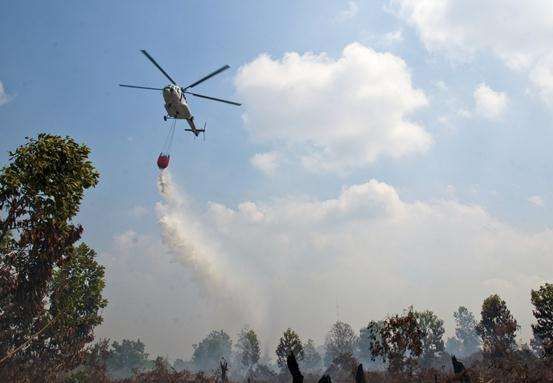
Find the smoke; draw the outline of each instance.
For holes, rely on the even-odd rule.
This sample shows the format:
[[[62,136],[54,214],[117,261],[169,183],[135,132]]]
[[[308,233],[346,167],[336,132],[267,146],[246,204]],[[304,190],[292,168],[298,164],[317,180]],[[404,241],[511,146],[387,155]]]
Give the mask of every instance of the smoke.
[[[199,338],[213,328],[222,328],[234,335],[243,325],[250,325],[260,336],[262,343],[272,349],[284,329],[291,327],[305,339],[321,340],[338,316],[358,330],[368,322],[402,310],[412,304],[418,309],[431,309],[444,320],[451,333],[453,323],[451,313],[461,304],[478,313],[483,298],[496,292],[506,299],[522,327],[520,335],[529,336],[531,315],[528,297],[529,289],[538,287],[553,271],[550,261],[553,247],[553,232],[549,230],[527,233],[497,219],[480,206],[463,204],[453,200],[405,202],[393,186],[374,180],[346,187],[334,198],[324,200],[289,197],[262,202],[244,201],[235,207],[213,202],[197,208],[172,182],[169,173],[163,172],[159,179],[159,189],[163,199],[156,207],[163,235],[162,241],[176,260],[191,272],[207,307],[191,306],[190,310],[204,310],[216,306],[214,327],[196,330]]]
[[[221,267],[221,259],[217,259],[219,255],[211,242],[207,240],[200,224],[194,217],[185,198],[177,191],[168,172],[164,171],[159,173],[158,188],[165,201],[156,203],[156,210],[162,230],[162,238],[164,243],[179,262],[194,270],[194,275],[199,285],[205,292],[224,291],[223,271]]]
[[[184,193],[178,189],[173,182],[170,173],[166,170],[160,172],[158,179],[158,189],[164,200],[156,204],[156,210],[162,233],[162,241],[176,261],[192,272],[193,278],[200,290],[207,305],[217,305],[219,313],[230,323],[259,323],[252,314],[259,312],[253,310],[255,297],[252,289],[248,289],[244,284],[244,280],[236,277],[239,273],[235,266],[229,261],[229,257],[218,244],[211,232],[209,223],[203,220],[200,214],[195,213],[193,205]]]

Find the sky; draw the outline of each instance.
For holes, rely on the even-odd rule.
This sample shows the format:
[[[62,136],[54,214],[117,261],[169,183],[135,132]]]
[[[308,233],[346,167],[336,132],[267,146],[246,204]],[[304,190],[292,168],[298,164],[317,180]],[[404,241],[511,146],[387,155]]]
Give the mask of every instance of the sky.
[[[531,334],[530,292],[553,276],[553,156],[550,151],[553,141],[553,6],[549,0],[468,0],[304,1],[231,1],[5,2],[0,5],[0,163],[7,164],[9,151],[41,132],[68,135],[92,148],[91,158],[101,174],[100,185],[87,193],[76,221],[85,226],[84,240],[97,251],[99,261],[106,266],[108,308],[96,336],[116,339],[140,337],[151,354],[188,358],[193,348],[210,330],[224,328],[234,337],[245,324],[258,331],[265,352],[272,354],[279,335],[289,326],[320,344],[333,321],[345,320],[356,329],[412,305],[417,309],[431,309],[444,319],[448,336],[454,332],[453,311],[462,304],[478,315],[482,300],[494,292],[503,296],[521,326],[518,336],[525,342]],[[197,92],[243,102],[241,108],[190,97],[189,102],[197,122],[208,124],[205,143],[184,132],[185,123],[178,122],[168,171],[161,175],[155,164],[170,125],[162,120],[164,112],[161,93],[120,88],[119,82],[162,88],[168,81],[139,53],[144,48],[183,86],[227,63],[232,69],[194,88]]]

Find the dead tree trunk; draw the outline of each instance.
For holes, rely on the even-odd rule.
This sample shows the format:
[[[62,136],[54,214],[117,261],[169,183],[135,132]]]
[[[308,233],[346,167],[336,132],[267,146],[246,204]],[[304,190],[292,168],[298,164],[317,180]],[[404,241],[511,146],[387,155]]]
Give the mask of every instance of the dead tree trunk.
[[[355,382],[358,383],[366,383],[363,367],[363,365],[361,364],[359,364],[356,373],[355,378]]]
[[[292,376],[292,382],[295,383],[303,383],[303,376],[300,371],[297,361],[293,352],[292,352],[288,355],[287,360],[287,366]]]
[[[455,377],[459,382],[466,383],[471,383],[471,380],[468,374],[468,372],[463,363],[457,360],[455,355],[453,355],[451,359],[452,359],[452,363],[454,372],[455,373]]]
[[[227,383],[228,381],[227,374],[228,368],[228,364],[224,358],[222,358],[220,362],[221,375],[221,379],[222,383]]]

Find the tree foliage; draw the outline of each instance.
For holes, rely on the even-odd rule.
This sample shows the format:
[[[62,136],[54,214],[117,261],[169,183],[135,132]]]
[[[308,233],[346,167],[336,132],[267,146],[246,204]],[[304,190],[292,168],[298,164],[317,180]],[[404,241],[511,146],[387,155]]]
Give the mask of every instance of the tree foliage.
[[[66,376],[64,383],[109,383],[110,379],[107,370],[107,361],[110,353],[109,350],[109,339],[103,339],[90,346],[88,346],[85,352],[85,357],[80,367]]]
[[[325,363],[328,367],[335,359],[348,355],[352,357],[357,347],[358,338],[350,324],[340,321],[338,321],[333,324],[326,337],[325,342]]]
[[[304,351],[302,343],[299,336],[295,331],[290,328],[288,328],[280,339],[275,352],[277,357],[277,362],[278,366],[282,368],[286,368],[286,363],[288,355],[293,352],[297,360],[299,361],[303,360],[304,356]]]
[[[420,328],[423,333],[421,340],[422,346],[422,353],[423,363],[426,363],[437,356],[438,353],[444,351],[444,346],[443,337],[445,330],[443,326],[444,322],[439,318],[430,310],[425,310],[427,311],[415,312],[416,319]]]
[[[180,358],[176,358],[173,364],[173,368],[178,372],[185,370],[192,370],[192,362],[190,361],[186,361]]]
[[[360,329],[359,333],[359,337],[356,355],[357,359],[366,367],[377,368],[381,367],[383,362],[381,358],[377,357],[373,357],[371,350],[371,343],[375,341],[381,341],[380,332],[384,324],[384,320],[378,321],[371,321],[367,326]]]
[[[388,363],[388,370],[393,373],[408,372],[412,371],[417,362],[418,357],[423,353],[423,345],[422,340],[424,336],[424,332],[420,327],[414,311],[410,308],[402,315],[397,315],[389,317],[380,323],[374,321],[370,322],[368,328],[371,335],[370,349],[373,360],[379,357]]]
[[[322,358],[320,354],[317,350],[314,342],[312,339],[308,339],[308,340],[304,346],[304,356],[302,364],[306,371],[310,372],[319,371],[322,366]]]
[[[456,324],[455,335],[459,342],[461,354],[467,356],[479,351],[481,343],[476,330],[477,323],[473,313],[469,311],[466,307],[460,306],[457,311],[453,313]]]
[[[249,370],[255,365],[257,364],[260,358],[260,348],[258,339],[257,335],[253,329],[244,328],[240,333],[238,337],[238,341],[236,345],[238,352],[239,359],[242,365]]]
[[[18,377],[41,377],[70,369],[80,362],[83,356],[82,350],[91,339],[93,327],[101,321],[97,311],[106,304],[101,295],[103,284],[103,269],[96,264],[93,253],[86,254],[85,248],[75,248],[74,244],[80,239],[83,228],[71,222],[77,212],[85,190],[97,185],[99,175],[88,158],[89,149],[67,137],[40,134],[37,139],[28,139],[27,143],[10,153],[9,164],[0,171],[0,361],[3,377],[15,372]],[[89,282],[94,285],[93,291],[88,292],[84,287]]]
[[[194,364],[196,369],[204,372],[215,371],[219,366],[219,361],[223,358],[230,360],[232,346],[232,342],[228,334],[222,330],[217,331],[212,331],[198,344],[193,345],[193,350],[192,361]]]
[[[73,249],[69,258],[62,266],[54,270],[49,297],[50,304],[49,313],[52,318],[61,313],[47,330],[38,339],[45,344],[51,358],[60,360],[69,355],[73,355],[75,359],[73,365],[78,364],[81,360],[82,355],[85,351],[83,347],[94,340],[94,328],[103,322],[99,311],[107,305],[107,300],[103,298],[102,293],[105,285],[104,276],[104,267],[98,264],[95,259],[97,253],[82,242],[80,245]]]
[[[553,357],[553,284],[546,283],[537,290],[531,290],[531,302],[534,307],[533,314],[536,319],[536,323],[532,325],[532,329],[536,344],[539,344],[539,347],[544,355],[548,357]]]
[[[136,341],[125,339],[123,339],[120,343],[115,341],[112,344],[107,359],[107,369],[110,374],[118,378],[123,378],[130,377],[132,374],[137,373],[146,369],[148,365],[148,353],[145,352],[145,344],[138,339]]]
[[[496,357],[504,356],[512,351],[516,350],[516,332],[518,328],[517,322],[511,314],[505,302],[496,293],[485,299],[482,306],[481,316],[481,320],[477,326],[476,329],[482,340],[483,350],[487,356]]]

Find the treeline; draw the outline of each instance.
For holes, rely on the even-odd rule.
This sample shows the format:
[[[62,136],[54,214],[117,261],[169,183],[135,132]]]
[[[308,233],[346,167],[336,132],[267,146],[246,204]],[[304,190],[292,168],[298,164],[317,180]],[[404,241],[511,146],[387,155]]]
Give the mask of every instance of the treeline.
[[[363,364],[365,373],[373,379],[409,379],[425,377],[433,381],[450,379],[456,375],[451,359],[454,355],[467,366],[474,379],[501,373],[494,381],[523,381],[533,376],[541,382],[548,381],[545,374],[553,359],[553,284],[545,284],[530,294],[536,323],[532,325],[533,337],[529,344],[517,344],[516,337],[519,326],[504,301],[497,295],[492,295],[484,300],[478,321],[466,307],[459,307],[453,314],[456,323],[455,336],[444,340],[444,322],[431,311],[417,311],[410,307],[402,313],[376,321],[371,321],[357,332],[347,323],[340,321],[334,323],[328,332],[323,345],[317,345],[310,339],[303,341],[298,333],[289,328],[284,331],[272,356],[261,354],[258,335],[253,329],[245,328],[238,334],[234,343],[229,335],[223,330],[212,331],[193,347],[192,357],[188,360],[176,359],[171,365],[165,360],[165,366],[175,372],[191,372],[213,377],[220,380],[223,374],[222,366],[226,366],[228,378],[235,381],[264,382],[283,382],[291,380],[286,359],[293,354],[305,378],[313,380],[326,374],[334,381],[352,381],[359,365]],[[142,342],[125,340],[120,344],[115,341],[107,358],[107,373],[114,378],[126,377],[153,369],[154,362],[147,359]]]

